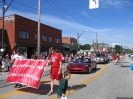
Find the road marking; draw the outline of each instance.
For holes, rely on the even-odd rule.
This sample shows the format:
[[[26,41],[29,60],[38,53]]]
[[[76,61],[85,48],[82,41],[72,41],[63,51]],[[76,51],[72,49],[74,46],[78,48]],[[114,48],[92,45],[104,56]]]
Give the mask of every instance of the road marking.
[[[1,95],[0,94],[0,99],[3,99],[13,95],[20,94],[27,94],[33,92],[39,93],[40,92],[47,92],[49,90],[38,90],[36,91],[30,90],[27,91],[29,92],[25,91],[27,92],[21,91],[20,90],[24,88],[28,88],[28,86],[20,88],[18,90],[14,90],[5,94]],[[49,77],[47,78],[46,79],[41,81],[41,83],[46,84],[50,84],[50,78]],[[77,77],[77,75],[73,75],[73,77]],[[58,82],[55,82],[55,84],[58,84]]]
[[[28,88],[28,86],[20,88],[17,90],[14,90],[12,91],[2,95],[0,95],[0,99],[3,99],[16,94],[25,94],[29,92],[26,91],[27,92],[21,91],[19,91],[19,90],[24,88]],[[44,84],[50,83],[47,81],[51,79],[49,77],[44,80],[40,82],[42,83],[46,83]],[[29,91],[30,94],[30,89]],[[44,89],[43,91],[45,91]],[[32,90],[31,89],[31,91],[32,91]]]
[[[79,83],[81,84],[77,84],[80,86],[75,89],[73,90],[67,90],[66,92],[66,96],[67,96],[73,93],[82,87],[84,87],[79,85],[87,84],[94,80],[107,71],[108,67],[108,66],[104,64],[103,67],[104,65],[104,69],[101,71],[97,73],[88,79],[81,82]],[[58,97],[55,95],[50,98],[48,99],[56,99]]]
[[[48,90],[40,90],[32,91],[34,90],[29,90],[25,92],[23,91],[19,91],[24,88],[28,88],[28,86],[25,87],[21,88],[18,90],[14,90],[5,94],[1,95],[0,94],[0,99],[3,99],[13,95],[20,94],[27,94],[32,92],[36,93],[45,92]],[[89,77],[89,79],[79,82],[80,84],[77,85],[88,84],[89,83],[101,75],[108,69],[107,65],[104,65],[104,69],[101,71],[97,73],[91,77]],[[78,87],[78,88],[71,90],[68,91],[68,89],[66,93],[67,96],[71,94],[77,90],[81,88],[79,87],[83,87],[81,86]],[[48,78],[44,79],[46,80],[41,81],[41,83],[48,84],[49,84],[50,80],[49,76]],[[49,99],[56,99],[56,95],[55,95],[51,98]],[[79,75],[74,75],[76,74],[72,75],[73,78],[75,78]]]

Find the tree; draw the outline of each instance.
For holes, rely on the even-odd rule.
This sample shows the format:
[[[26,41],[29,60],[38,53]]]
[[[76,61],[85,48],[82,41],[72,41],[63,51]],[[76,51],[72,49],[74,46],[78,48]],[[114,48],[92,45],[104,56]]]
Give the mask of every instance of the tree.
[[[115,45],[115,48],[114,48],[116,52],[117,53],[121,53],[123,49],[120,45]]]
[[[80,45],[80,49],[85,50],[90,50],[91,46],[88,44],[83,44],[85,45]]]

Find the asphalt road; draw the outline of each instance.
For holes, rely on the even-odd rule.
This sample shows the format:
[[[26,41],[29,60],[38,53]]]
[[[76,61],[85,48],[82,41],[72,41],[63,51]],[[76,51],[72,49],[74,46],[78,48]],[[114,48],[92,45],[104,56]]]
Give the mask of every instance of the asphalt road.
[[[83,88],[68,96],[68,99],[133,99],[133,71],[130,70],[129,65],[131,61],[132,63],[132,60],[127,57],[126,57],[121,60],[121,64],[119,65],[115,65],[111,63],[110,64],[106,64],[108,65],[108,69],[103,75],[99,77],[95,80],[92,82],[88,84],[87,84],[86,88]]]
[[[133,99],[133,92],[132,94],[133,88],[133,71],[130,70],[129,65],[132,60],[127,57],[125,57],[121,62],[121,64],[119,65],[113,65],[112,63],[106,64],[98,64],[97,69],[90,74],[78,73],[72,74],[72,76],[70,80],[69,81],[69,87],[67,91],[67,95],[68,99]],[[48,67],[45,72],[41,80],[40,86],[39,89],[35,89],[28,87],[19,88],[19,89],[14,88],[14,84],[7,84],[6,81],[7,74],[3,75],[0,75],[0,99],[56,99],[56,94],[55,94],[51,96],[46,96],[47,92],[49,92],[50,88],[49,71],[50,67]],[[58,82],[56,80],[54,90],[56,92],[58,86]],[[66,69],[66,64],[64,64],[63,67],[63,71],[67,70]]]

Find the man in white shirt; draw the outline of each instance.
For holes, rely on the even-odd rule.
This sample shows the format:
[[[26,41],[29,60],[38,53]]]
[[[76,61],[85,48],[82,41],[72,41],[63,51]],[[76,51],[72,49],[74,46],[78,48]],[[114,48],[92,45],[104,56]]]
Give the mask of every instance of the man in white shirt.
[[[15,54],[15,52],[13,51],[11,56],[11,60],[12,60]]]
[[[27,58],[23,55],[22,55],[20,50],[18,48],[16,53],[18,54],[15,54],[12,58],[12,60],[13,64],[15,60],[20,60],[25,59]],[[17,88],[15,87],[19,88],[22,87],[22,84],[16,83],[17,84],[13,87]]]
[[[24,55],[23,56],[19,50],[17,50],[17,54],[14,55],[12,59],[14,63],[15,60],[27,59],[26,58]]]

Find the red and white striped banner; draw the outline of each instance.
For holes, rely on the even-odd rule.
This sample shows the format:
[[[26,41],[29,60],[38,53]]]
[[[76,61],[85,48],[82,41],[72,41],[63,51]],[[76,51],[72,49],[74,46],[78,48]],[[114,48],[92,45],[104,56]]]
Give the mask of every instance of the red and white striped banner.
[[[34,88],[38,88],[40,83],[40,80],[46,67],[47,67],[48,61],[40,60],[30,60],[26,59],[28,60],[16,60],[11,69],[8,75],[7,79],[7,83],[21,83],[21,84],[29,86]]]

